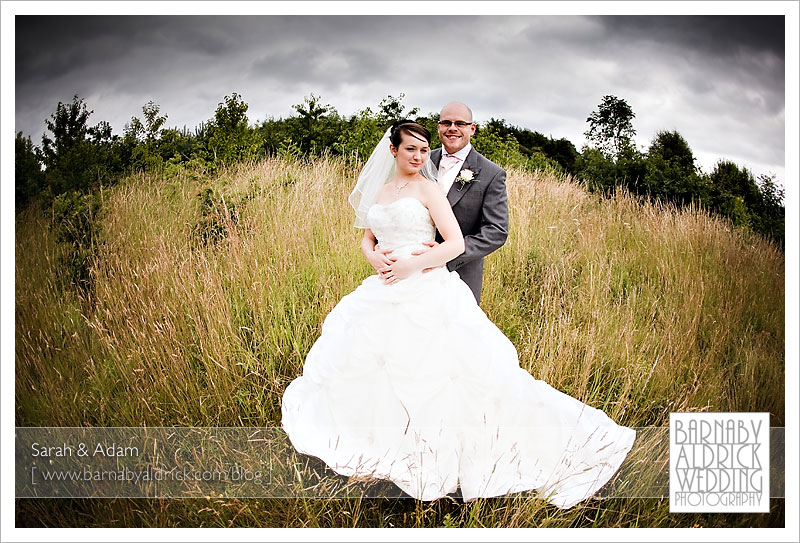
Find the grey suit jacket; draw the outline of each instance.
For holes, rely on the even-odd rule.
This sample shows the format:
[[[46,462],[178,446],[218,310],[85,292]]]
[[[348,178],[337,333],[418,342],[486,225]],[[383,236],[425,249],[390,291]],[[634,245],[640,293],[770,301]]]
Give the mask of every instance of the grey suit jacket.
[[[458,272],[460,277],[471,289],[479,304],[482,284],[484,257],[504,244],[508,235],[508,211],[505,170],[489,160],[472,148],[460,170],[469,169],[476,175],[473,181],[462,186],[460,182],[454,182],[447,195],[465,240],[465,251],[447,264],[449,270]],[[430,159],[437,168],[442,157],[442,147],[431,151]],[[443,240],[437,231],[437,242]]]

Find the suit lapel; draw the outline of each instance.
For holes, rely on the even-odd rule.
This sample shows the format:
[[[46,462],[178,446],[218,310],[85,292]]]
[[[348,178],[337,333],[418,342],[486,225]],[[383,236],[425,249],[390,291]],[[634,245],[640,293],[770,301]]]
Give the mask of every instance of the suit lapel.
[[[447,198],[451,205],[451,207],[456,205],[467,191],[470,189],[473,183],[467,183],[462,187],[460,182],[454,181],[447,194]],[[477,165],[477,153],[473,147],[470,151],[460,170],[456,177],[460,176],[460,171],[464,169],[470,169],[478,176]],[[441,151],[437,159],[441,160]]]
[[[440,147],[431,151],[430,159],[436,168],[438,170],[442,155],[442,148]]]

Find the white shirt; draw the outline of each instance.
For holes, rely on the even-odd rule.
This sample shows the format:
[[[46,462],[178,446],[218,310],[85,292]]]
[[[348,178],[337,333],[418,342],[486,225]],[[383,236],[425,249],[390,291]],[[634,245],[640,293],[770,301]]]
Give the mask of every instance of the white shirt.
[[[445,172],[442,172],[441,167],[438,176],[438,183],[446,196],[458,174],[463,167],[466,159],[472,147],[470,142],[465,147],[453,154],[456,158],[460,159],[460,163],[455,165]],[[442,159],[444,159],[445,149],[442,147]]]

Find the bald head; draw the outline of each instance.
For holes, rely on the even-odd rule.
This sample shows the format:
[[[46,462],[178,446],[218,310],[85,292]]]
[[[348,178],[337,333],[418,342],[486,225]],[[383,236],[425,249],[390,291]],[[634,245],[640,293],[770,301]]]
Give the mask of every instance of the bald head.
[[[468,121],[473,121],[473,114],[471,109],[465,104],[462,102],[454,101],[449,103],[443,107],[440,113],[440,119],[447,111],[447,114],[461,114],[462,119]]]

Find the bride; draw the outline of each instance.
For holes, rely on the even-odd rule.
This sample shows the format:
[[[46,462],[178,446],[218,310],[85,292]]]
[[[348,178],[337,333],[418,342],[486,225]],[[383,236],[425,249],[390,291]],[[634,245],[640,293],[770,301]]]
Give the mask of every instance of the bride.
[[[282,399],[282,425],[297,451],[320,458],[339,475],[391,480],[411,497],[432,501],[460,489],[465,501],[534,489],[556,507],[569,508],[595,494],[616,472],[636,439],[634,430],[618,425],[602,412],[556,390],[520,368],[515,347],[481,310],[468,286],[443,265],[464,251],[464,239],[446,198],[435,182],[435,174],[427,161],[431,134],[419,124],[401,120],[388,130],[363,169],[350,200],[356,211],[356,227],[366,228],[361,246],[372,248],[377,239],[382,251],[365,251],[381,262],[370,262],[378,271],[336,305],[323,323],[321,335],[309,352],[301,375],[288,386]],[[423,242],[433,239],[437,228],[444,241],[430,249]]]

